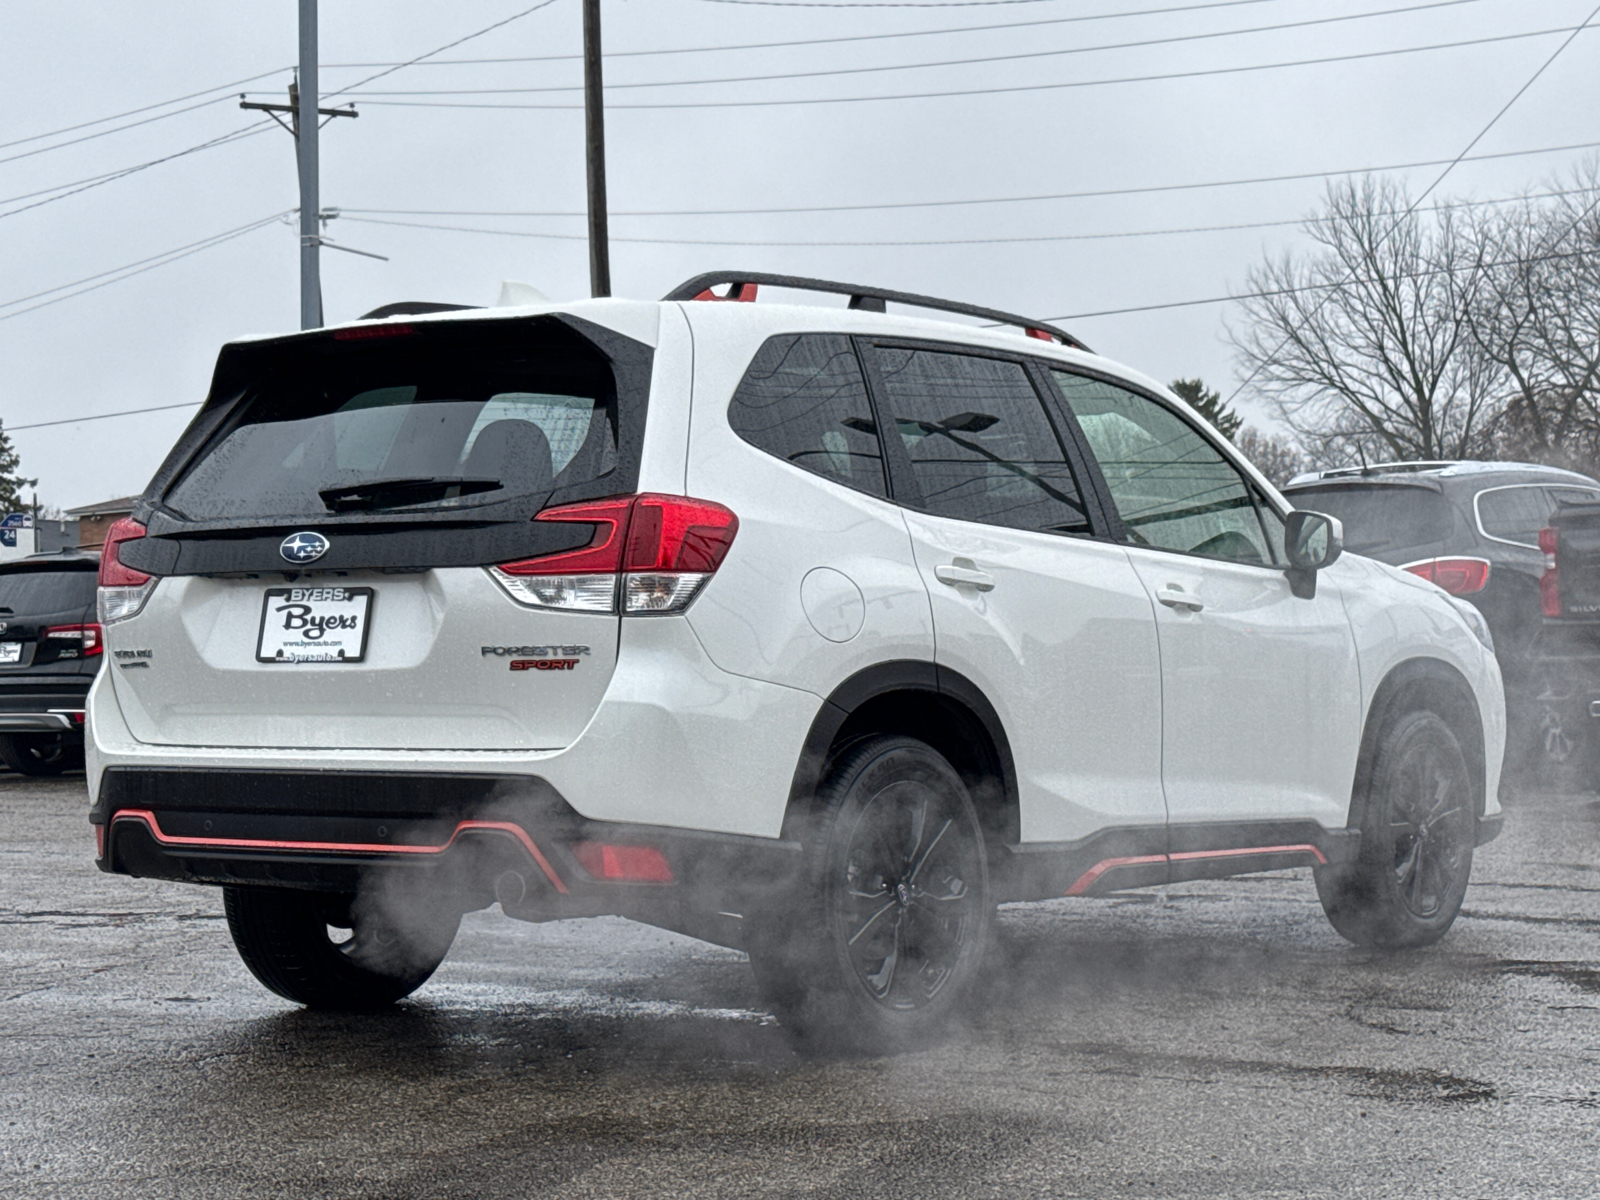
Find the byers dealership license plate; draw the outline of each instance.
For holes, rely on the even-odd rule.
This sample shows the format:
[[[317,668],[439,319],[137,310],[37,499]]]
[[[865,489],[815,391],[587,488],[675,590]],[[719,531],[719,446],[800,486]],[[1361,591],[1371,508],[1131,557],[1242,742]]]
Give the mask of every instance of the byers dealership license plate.
[[[368,587],[286,587],[268,589],[265,594],[262,621],[257,650],[257,661],[295,663],[361,662],[364,658],[373,590]]]

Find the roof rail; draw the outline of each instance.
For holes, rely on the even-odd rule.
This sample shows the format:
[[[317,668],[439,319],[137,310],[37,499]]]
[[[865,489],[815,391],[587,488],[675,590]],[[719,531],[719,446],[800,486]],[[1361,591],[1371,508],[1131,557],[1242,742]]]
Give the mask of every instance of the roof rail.
[[[759,285],[850,296],[848,308],[871,312],[886,312],[886,302],[982,318],[1000,324],[1022,328],[1028,336],[1048,341],[1053,339],[1069,347],[1091,353],[1090,348],[1075,336],[1046,322],[994,309],[916,294],[817,279],[756,272],[721,271],[699,275],[678,286],[664,297],[665,301],[717,300],[754,301]],[[728,297],[717,297],[710,289],[721,284],[731,285]]]
[[[473,309],[480,306],[435,302],[413,301],[403,301],[384,305],[363,314],[358,319],[364,320],[400,316],[420,315],[443,312]]]
[[[1318,479],[1349,477],[1361,477],[1379,474],[1418,472],[1441,469],[1457,465],[1462,460],[1416,460],[1407,461],[1370,464],[1365,466],[1330,469],[1312,473]]]

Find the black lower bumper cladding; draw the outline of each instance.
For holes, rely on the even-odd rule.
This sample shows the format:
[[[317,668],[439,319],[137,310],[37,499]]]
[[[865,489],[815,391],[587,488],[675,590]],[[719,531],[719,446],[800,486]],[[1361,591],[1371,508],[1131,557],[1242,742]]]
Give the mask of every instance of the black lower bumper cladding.
[[[97,830],[98,864],[102,871],[201,884],[285,887],[354,894],[370,871],[418,871],[418,886],[454,895],[465,912],[499,901],[510,915],[535,919],[618,913],[730,945],[738,940],[725,917],[742,912],[754,894],[787,877],[799,859],[797,843],[585,819],[539,778],[452,774],[110,769],[105,772],[89,818]],[[630,868],[644,854],[650,870]]]

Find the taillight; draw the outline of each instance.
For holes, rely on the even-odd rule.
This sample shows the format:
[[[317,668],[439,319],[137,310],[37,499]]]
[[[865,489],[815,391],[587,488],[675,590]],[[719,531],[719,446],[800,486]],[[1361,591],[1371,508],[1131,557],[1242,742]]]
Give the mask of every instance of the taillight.
[[[531,606],[573,611],[616,612],[620,601],[623,613],[638,615],[683,612],[723,561],[738,529],[737,517],[728,508],[712,502],[659,494],[645,494],[562,506],[539,513],[537,521],[589,523],[596,529],[586,546],[488,568],[491,574],[516,601]]]
[[[1545,617],[1560,618],[1562,614],[1557,558],[1559,533],[1556,527],[1545,527],[1539,531],[1538,545],[1544,556],[1544,570],[1540,580],[1541,609]]]
[[[145,537],[146,527],[130,518],[122,518],[115,522],[107,532],[101,553],[97,607],[100,623],[105,626],[134,616],[141,610],[156,582],[152,576],[123,564],[120,559],[121,544]]]
[[[1405,565],[1402,569],[1429,580],[1453,595],[1467,595],[1482,591],[1487,585],[1490,574],[1490,562],[1480,558],[1458,557],[1443,557],[1423,560]]]
[[[92,623],[49,627],[44,630],[44,637],[49,640],[57,640],[73,642],[80,648],[82,657],[90,657],[102,654],[104,649],[101,625]]]

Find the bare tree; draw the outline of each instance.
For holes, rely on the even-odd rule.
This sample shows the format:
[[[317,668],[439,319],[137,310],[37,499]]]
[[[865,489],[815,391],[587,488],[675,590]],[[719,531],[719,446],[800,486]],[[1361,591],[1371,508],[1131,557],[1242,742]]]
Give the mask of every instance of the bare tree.
[[[1484,360],[1484,374],[1494,377],[1500,393],[1491,433],[1498,454],[1594,471],[1600,463],[1600,161],[1591,160],[1546,204],[1528,198],[1518,205],[1483,213],[1473,224],[1483,269],[1477,290],[1463,313],[1475,353]]]
[[[1282,486],[1295,476],[1308,468],[1308,462],[1302,451],[1290,441],[1263,432],[1252,426],[1246,426],[1232,439],[1239,451],[1277,486]]]
[[[1412,213],[1408,194],[1399,183],[1369,178],[1330,185],[1323,211],[1307,219],[1304,228],[1320,248],[1307,256],[1288,253],[1250,271],[1247,290],[1237,298],[1246,321],[1229,331],[1242,376],[1276,406],[1284,421],[1320,462],[1340,462],[1467,457],[1484,443],[1494,364],[1463,351],[1466,333],[1461,314],[1478,284],[1480,248],[1449,205]]]

